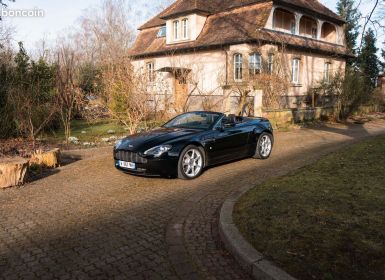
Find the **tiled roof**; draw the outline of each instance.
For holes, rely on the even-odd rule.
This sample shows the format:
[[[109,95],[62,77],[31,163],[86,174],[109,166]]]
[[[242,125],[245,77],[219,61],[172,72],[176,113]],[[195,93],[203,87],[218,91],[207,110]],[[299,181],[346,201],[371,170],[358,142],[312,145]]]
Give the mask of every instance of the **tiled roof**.
[[[137,56],[154,55],[194,49],[224,46],[233,44],[253,42],[265,42],[283,44],[294,47],[342,55],[346,55],[346,48],[344,47],[294,35],[277,32],[264,29],[272,8],[272,2],[267,1],[234,9],[209,16],[200,35],[195,41],[178,44],[172,44],[166,45],[166,38],[156,38],[160,27],[155,27],[142,30],[138,36],[136,42],[128,54],[134,57]]]
[[[235,9],[230,12],[224,12],[209,16],[199,37],[194,41],[176,45],[166,45],[166,38],[156,38],[160,27],[155,27],[142,30],[139,34],[134,45],[130,51],[130,55],[137,55],[147,53],[151,53],[186,48],[199,47],[207,45],[214,45],[225,44],[229,41],[236,40],[251,36],[250,31],[255,34],[256,29],[264,27],[269,15],[272,6],[271,2],[265,2],[246,7]]]
[[[140,27],[139,30],[159,26],[165,24],[165,19],[175,16],[192,12],[199,12],[211,15],[235,8],[254,4],[264,2],[267,0],[178,0],[169,7]],[[329,9],[323,5],[317,0],[270,0],[277,4],[296,7],[297,8],[304,9],[308,12],[318,14],[338,22],[344,22],[341,18]]]
[[[165,20],[162,19],[162,17],[175,7],[179,2],[178,0],[171,5],[160,13],[151,19],[141,26],[140,25],[139,30],[160,26],[165,24]]]

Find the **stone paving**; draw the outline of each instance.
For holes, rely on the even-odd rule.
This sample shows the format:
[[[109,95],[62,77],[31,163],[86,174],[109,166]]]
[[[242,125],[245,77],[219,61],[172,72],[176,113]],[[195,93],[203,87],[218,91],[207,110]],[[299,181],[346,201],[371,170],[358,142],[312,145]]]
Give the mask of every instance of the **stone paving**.
[[[333,126],[316,129],[305,129],[276,134],[276,143],[273,156],[267,161],[248,159],[208,169],[202,177],[192,181],[184,181],[176,179],[146,178],[130,176],[114,170],[110,148],[82,152],[83,159],[59,169],[57,173],[23,187],[0,191],[0,279],[249,279],[248,275],[224,248],[220,240],[217,226],[220,206],[231,193],[246,185],[255,185],[269,178],[282,175],[303,166],[344,145],[378,133],[385,133],[385,121],[378,120],[365,125]]]

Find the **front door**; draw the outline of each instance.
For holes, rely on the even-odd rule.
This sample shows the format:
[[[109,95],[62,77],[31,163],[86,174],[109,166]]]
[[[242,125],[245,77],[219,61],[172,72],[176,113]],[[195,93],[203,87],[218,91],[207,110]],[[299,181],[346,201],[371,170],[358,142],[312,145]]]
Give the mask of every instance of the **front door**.
[[[183,112],[185,108],[188,96],[188,87],[186,74],[178,72],[176,73],[175,74],[175,106],[178,112]]]

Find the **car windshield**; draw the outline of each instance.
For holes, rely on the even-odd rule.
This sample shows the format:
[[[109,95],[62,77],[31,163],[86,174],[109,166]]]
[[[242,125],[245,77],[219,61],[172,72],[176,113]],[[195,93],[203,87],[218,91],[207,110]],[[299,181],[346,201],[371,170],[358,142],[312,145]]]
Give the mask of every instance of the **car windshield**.
[[[196,112],[192,112],[190,113],[186,113],[176,117],[164,125],[164,127],[169,128],[179,128],[200,129],[210,129],[218,120],[221,116],[222,115],[218,113]]]

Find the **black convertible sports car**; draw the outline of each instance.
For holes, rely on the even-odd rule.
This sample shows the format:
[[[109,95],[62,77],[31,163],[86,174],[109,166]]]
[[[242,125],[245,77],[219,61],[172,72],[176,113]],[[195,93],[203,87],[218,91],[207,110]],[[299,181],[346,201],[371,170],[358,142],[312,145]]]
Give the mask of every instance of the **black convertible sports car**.
[[[117,143],[114,149],[115,166],[120,170],[132,174],[148,176],[177,176],[182,179],[193,179],[201,175],[205,167],[247,157],[266,159],[271,155],[273,144],[273,130],[269,120],[262,118],[249,118],[213,112],[190,112],[178,116],[168,122],[161,127],[151,131],[137,134],[125,138]]]

